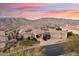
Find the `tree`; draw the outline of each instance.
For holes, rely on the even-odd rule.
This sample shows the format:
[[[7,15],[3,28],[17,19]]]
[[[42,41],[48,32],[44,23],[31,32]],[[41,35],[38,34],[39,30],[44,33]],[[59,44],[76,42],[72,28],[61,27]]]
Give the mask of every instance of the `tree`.
[[[69,37],[75,34],[71,33],[73,32],[68,32],[67,35],[67,37]]]
[[[58,30],[62,30],[62,28],[61,27],[56,25],[57,26],[49,27],[52,29]]]
[[[56,30],[62,30],[62,28],[58,27],[57,26]]]
[[[43,35],[43,40],[47,40],[51,38],[51,36],[49,32],[45,32]]]

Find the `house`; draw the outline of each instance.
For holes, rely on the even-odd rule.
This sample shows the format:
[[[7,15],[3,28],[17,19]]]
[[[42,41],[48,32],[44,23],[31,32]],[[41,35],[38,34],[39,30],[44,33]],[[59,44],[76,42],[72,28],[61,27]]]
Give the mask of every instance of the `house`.
[[[34,36],[34,34],[30,32],[25,32],[23,35],[24,40],[25,39],[29,37],[29,38],[33,38]]]
[[[39,41],[41,41],[45,39],[47,40],[50,39],[66,39],[67,37],[67,31],[58,30],[52,29],[45,27],[37,28],[33,29],[35,28],[29,28],[25,27],[27,28],[22,28],[19,30],[19,34],[22,35],[23,35],[24,38],[33,37],[37,39]]]
[[[36,39],[37,38],[39,41],[40,39],[44,40],[44,38],[48,38],[45,40],[52,39],[67,39],[67,31],[64,31],[52,29],[40,30],[42,29],[36,29],[31,32],[34,33]]]
[[[43,33],[45,32],[40,29],[35,29],[31,32],[33,33],[35,38],[39,41],[42,41],[43,37]]]
[[[32,29],[30,28],[24,27],[26,28],[20,28],[18,31],[19,36],[23,36],[24,40],[25,39],[29,37],[32,37],[33,36]]]

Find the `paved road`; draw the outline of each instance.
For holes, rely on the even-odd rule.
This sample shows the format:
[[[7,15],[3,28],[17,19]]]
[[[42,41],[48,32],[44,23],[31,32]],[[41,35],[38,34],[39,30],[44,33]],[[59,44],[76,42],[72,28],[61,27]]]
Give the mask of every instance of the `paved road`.
[[[54,56],[63,55],[64,53],[64,45],[66,44],[61,43],[59,44],[55,44],[43,46],[44,50],[44,55],[47,56]],[[32,47],[31,47],[24,49],[27,50],[28,50],[32,48],[36,48],[36,46]],[[38,47],[38,46],[37,45],[37,47]]]
[[[42,46],[44,46],[45,50],[44,52],[46,56],[52,56],[63,55],[64,53],[64,48],[65,44],[62,44],[68,41],[67,39],[50,39],[50,40],[42,42],[41,43]]]
[[[64,53],[64,44],[54,44],[56,45],[52,45],[44,46],[45,50],[44,52],[45,56],[54,56],[63,55]]]

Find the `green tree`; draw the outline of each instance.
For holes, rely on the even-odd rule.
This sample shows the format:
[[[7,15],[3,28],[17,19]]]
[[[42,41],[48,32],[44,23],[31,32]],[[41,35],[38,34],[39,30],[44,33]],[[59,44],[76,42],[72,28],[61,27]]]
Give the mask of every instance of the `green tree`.
[[[43,40],[47,40],[51,38],[51,36],[49,32],[45,32],[43,35]]]
[[[62,30],[62,28],[58,27],[56,27],[56,30]]]
[[[68,32],[67,34],[67,38],[68,37],[75,35],[71,32]]]

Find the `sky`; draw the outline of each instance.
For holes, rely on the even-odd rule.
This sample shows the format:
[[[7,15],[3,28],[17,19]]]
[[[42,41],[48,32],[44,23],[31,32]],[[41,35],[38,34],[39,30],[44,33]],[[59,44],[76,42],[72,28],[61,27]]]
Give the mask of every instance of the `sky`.
[[[33,20],[41,18],[49,17],[50,19],[50,17],[57,18],[73,19],[79,19],[79,3],[0,3],[0,14],[1,18],[3,16],[11,16],[22,17]]]

